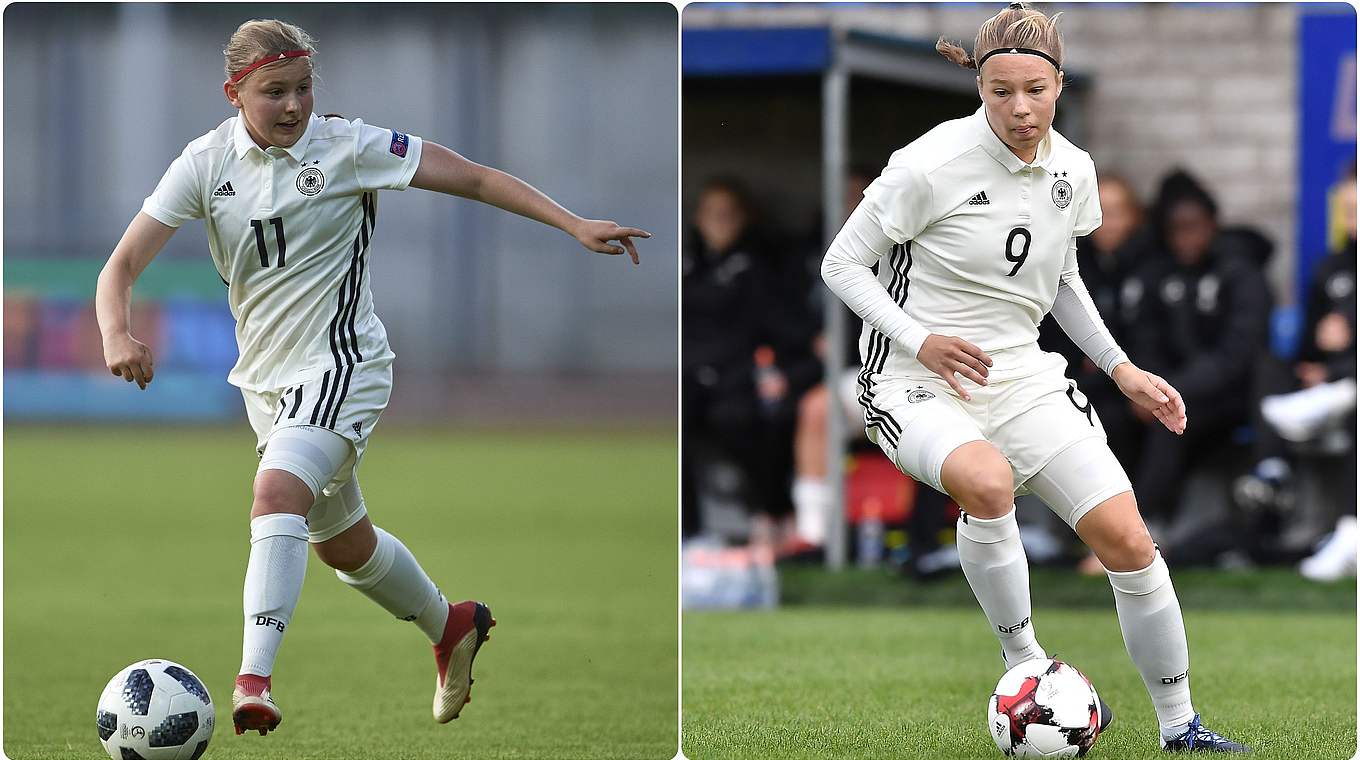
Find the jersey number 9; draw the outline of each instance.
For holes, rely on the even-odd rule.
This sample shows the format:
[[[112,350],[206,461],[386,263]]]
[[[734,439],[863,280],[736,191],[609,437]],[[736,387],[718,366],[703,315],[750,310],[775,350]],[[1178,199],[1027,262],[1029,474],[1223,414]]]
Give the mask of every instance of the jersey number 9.
[[[1028,230],[1024,228],[1015,228],[1010,231],[1005,244],[1005,259],[1016,264],[1006,277],[1014,277],[1027,259],[1031,243],[1031,236]],[[1014,253],[1014,244],[1017,237],[1023,238],[1023,243],[1019,254]]]
[[[285,266],[286,245],[282,217],[274,217],[267,221],[273,226],[277,250],[277,266],[281,268]],[[269,268],[269,253],[265,243],[264,228],[265,222],[258,220],[251,220],[251,225],[253,229],[261,266],[263,268]]]

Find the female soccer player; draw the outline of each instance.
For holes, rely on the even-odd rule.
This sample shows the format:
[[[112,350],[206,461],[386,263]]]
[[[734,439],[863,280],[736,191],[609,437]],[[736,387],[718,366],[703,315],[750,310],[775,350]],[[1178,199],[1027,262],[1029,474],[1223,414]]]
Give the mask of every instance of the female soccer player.
[[[1013,495],[1022,487],[1036,494],[1069,523],[1107,568],[1127,649],[1153,700],[1165,750],[1249,751],[1203,727],[1190,699],[1187,644],[1182,617],[1167,567],[1143,524],[1128,478],[1108,448],[1098,419],[1075,385],[1063,376],[1063,358],[1037,348],[1037,324],[1050,310],[1068,335],[1131,398],[1176,434],[1188,423],[1181,397],[1167,382],[1132,365],[1105,328],[1077,272],[1076,241],[1102,223],[1091,157],[1050,128],[1062,86],[1062,43],[1053,18],[1015,2],[982,25],[971,55],[941,39],[938,48],[950,60],[976,71],[982,106],[974,115],[943,123],[896,153],[827,251],[821,271],[828,286],[864,320],[860,393],[868,434],[903,472],[952,496],[965,510],[957,524],[958,551],[966,577],[998,639],[1006,666],[1046,655],[1032,628],[1027,564],[1014,515]],[[1111,717],[1102,706],[1102,729]]]
[[[400,540],[370,523],[355,474],[373,429],[389,400],[394,356],[373,307],[367,268],[377,213],[376,190],[415,187],[478,200],[563,230],[593,252],[638,258],[632,237],[651,237],[643,230],[578,217],[519,179],[471,161],[440,145],[394,130],[313,114],[313,40],[304,30],[276,19],[241,24],[225,48],[225,97],[240,113],[186,146],[125,232],[100,275],[95,302],[107,367],[143,389],[155,377],[152,352],[129,333],[131,286],[180,225],[190,219],[205,218],[213,261],[227,286],[241,356],[227,379],[241,388],[261,459],[253,487],[250,550],[244,585],[244,636],[242,661],[233,696],[235,733],[258,729],[262,736],[279,725],[282,713],[272,699],[270,675],[304,580],[308,541],[337,576],[401,620],[412,621],[432,641],[438,673],[432,713],[439,723],[457,718],[470,693],[472,661],[495,621],[486,605],[471,601],[450,604]]]

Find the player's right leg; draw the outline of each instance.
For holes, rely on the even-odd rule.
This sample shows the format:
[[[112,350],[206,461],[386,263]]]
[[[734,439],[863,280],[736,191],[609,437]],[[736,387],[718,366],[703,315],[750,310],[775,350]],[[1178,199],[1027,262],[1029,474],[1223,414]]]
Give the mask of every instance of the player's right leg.
[[[985,438],[978,425],[941,379],[894,380],[870,384],[862,396],[871,435],[902,472],[952,497],[965,513],[958,519],[956,535],[960,562],[965,576],[1000,643],[1007,667],[1046,655],[1035,639],[1031,618],[1028,566],[1014,514],[1014,476],[1008,460]]]
[[[255,480],[251,516],[251,545],[243,591],[244,626],[241,664],[233,695],[233,722],[237,735],[252,729],[264,734],[280,725],[282,714],[272,696],[272,676],[275,660],[299,598],[306,569],[308,529],[305,517],[322,487],[349,458],[353,447],[344,437],[319,427],[286,427],[269,432]]]
[[[1001,645],[1007,667],[1046,655],[1036,639],[1032,625],[1028,565],[1015,516],[1013,472],[1008,461],[992,444],[985,441],[972,441],[956,448],[944,461],[940,478],[943,488],[959,505],[963,513],[958,520],[956,534],[960,562],[966,578]]]
[[[438,672],[433,705],[433,717],[442,724],[458,717],[463,705],[470,701],[472,661],[495,622],[487,605],[472,601],[450,604],[410,551],[399,539],[370,522],[356,478],[350,478],[335,494],[320,497],[310,513],[311,540],[319,558],[336,571],[337,577],[400,620],[414,623],[432,643]]]

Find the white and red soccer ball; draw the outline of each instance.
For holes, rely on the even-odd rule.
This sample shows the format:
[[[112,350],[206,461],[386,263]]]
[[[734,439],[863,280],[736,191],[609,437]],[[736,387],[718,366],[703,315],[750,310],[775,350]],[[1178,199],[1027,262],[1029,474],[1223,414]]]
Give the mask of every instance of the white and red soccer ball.
[[[1007,756],[1038,758],[1083,757],[1095,742],[1100,732],[1099,699],[1088,678],[1074,667],[1058,660],[1034,659],[1011,668],[1000,680],[989,701],[987,714],[989,731],[999,749]]]

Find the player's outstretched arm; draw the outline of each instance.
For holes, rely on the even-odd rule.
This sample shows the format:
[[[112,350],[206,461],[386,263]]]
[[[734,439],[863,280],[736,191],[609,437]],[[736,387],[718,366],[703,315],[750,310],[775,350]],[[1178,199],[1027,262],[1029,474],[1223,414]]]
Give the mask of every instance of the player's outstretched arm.
[[[1127,361],[1115,367],[1111,375],[1121,391],[1134,403],[1149,412],[1169,430],[1179,435],[1184,433],[1188,421],[1185,407],[1181,394],[1161,377],[1140,369],[1131,362]]]
[[[650,238],[651,234],[637,228],[623,227],[612,221],[583,219],[564,208],[540,191],[521,180],[504,172],[478,164],[441,145],[425,140],[421,153],[420,163],[410,183],[412,187],[440,192],[476,200],[563,230],[591,251],[611,255],[629,254],[634,264],[640,263],[632,237]],[[611,245],[608,241],[616,241],[621,245]]]
[[[120,376],[144,389],[153,380],[154,364],[150,349],[130,334],[131,289],[136,280],[176,230],[139,211],[128,227],[99,276],[95,296],[96,316],[100,328],[106,365],[114,375]]]

